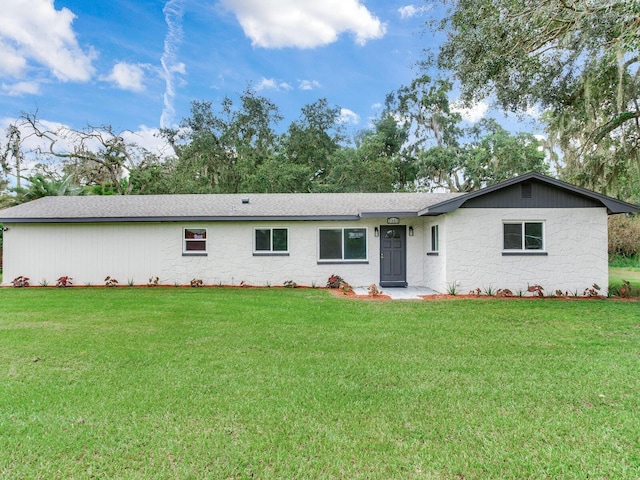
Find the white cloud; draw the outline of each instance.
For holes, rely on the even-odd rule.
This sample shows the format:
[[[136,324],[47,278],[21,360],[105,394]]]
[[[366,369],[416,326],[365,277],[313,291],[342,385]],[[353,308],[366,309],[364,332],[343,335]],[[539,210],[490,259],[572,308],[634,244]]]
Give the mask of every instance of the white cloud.
[[[166,158],[174,154],[172,147],[167,142],[160,134],[160,130],[157,128],[151,128],[141,124],[135,132],[128,131],[122,132],[121,135],[127,143],[133,143],[143,148],[162,159]]]
[[[398,11],[402,19],[410,18],[415,16],[419,16],[426,12],[431,10],[433,6],[423,6],[417,7],[414,5],[407,5],[399,8]]]
[[[461,103],[453,101],[451,105],[451,111],[459,113],[463,119],[469,122],[474,123],[478,121],[483,118],[488,110],[489,106],[486,102],[482,101],[477,103],[471,107],[463,107]]]
[[[142,65],[138,64],[132,64],[124,62],[120,62],[115,64],[110,74],[106,76],[101,77],[102,80],[112,82],[120,88],[126,90],[137,91],[135,92],[143,91],[145,87],[143,82],[144,78],[144,70]]]
[[[56,10],[52,0],[3,0],[0,18],[0,48],[3,53],[0,65],[4,74],[17,78],[22,78],[33,64],[48,69],[58,80],[87,82],[95,72],[92,62],[96,54],[90,49],[86,52],[81,49],[71,26],[76,16],[67,8]]]
[[[234,12],[246,36],[250,38],[254,46],[269,48],[291,47],[300,48],[311,48],[335,42],[341,33],[350,32],[354,35],[357,44],[364,45],[368,40],[380,38],[386,33],[386,26],[357,0],[326,0],[322,1],[274,0],[267,2],[263,0],[222,0],[227,7]]]
[[[0,51],[3,55],[0,55],[0,71],[4,72],[4,77],[18,77],[26,70],[27,64],[26,58],[12,46],[7,43],[0,37]]]
[[[40,92],[40,83],[31,81],[33,82],[20,82],[10,85],[5,84],[3,83],[0,89],[5,95],[12,96],[21,96],[27,94],[34,95],[38,95]]]
[[[299,82],[298,89],[307,91],[316,89],[321,87],[321,85],[318,81],[314,80],[300,80]]]
[[[342,108],[340,112],[339,122],[345,124],[350,124],[357,125],[360,121],[360,117],[354,112],[346,108]]]
[[[269,90],[276,90],[280,91],[284,90],[285,91],[292,90],[293,87],[289,84],[285,82],[280,82],[272,78],[268,79],[263,77],[260,82],[256,86],[256,91]]]

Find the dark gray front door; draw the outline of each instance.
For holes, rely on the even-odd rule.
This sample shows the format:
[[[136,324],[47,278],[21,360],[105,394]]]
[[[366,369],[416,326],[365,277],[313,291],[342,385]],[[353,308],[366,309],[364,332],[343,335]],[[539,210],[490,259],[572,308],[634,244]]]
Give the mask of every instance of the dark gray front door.
[[[405,226],[393,225],[381,225],[380,230],[380,285],[383,287],[403,287],[407,286],[406,277],[406,230]]]

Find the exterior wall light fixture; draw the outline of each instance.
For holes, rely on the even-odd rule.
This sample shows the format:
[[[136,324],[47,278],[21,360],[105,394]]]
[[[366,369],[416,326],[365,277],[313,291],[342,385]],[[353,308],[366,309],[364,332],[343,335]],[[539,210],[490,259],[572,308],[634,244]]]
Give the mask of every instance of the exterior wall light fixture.
[[[408,230],[409,236],[414,236],[414,230],[413,226],[409,226],[409,229]]]

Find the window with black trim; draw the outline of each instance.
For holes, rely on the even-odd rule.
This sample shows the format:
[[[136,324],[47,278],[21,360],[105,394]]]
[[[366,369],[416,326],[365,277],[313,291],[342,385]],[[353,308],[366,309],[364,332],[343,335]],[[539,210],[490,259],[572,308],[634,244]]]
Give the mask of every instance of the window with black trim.
[[[520,222],[503,222],[503,249],[506,251],[544,251],[544,222],[529,222],[524,221]]]
[[[288,228],[254,228],[254,254],[284,254],[288,253]]]
[[[183,254],[206,254],[207,250],[207,233],[206,229],[200,228],[185,228],[183,235]]]
[[[319,261],[367,261],[367,228],[321,228],[319,231]]]
[[[432,226],[431,227],[431,247],[430,251],[433,252],[438,252],[439,250],[439,227],[438,225],[434,225]]]

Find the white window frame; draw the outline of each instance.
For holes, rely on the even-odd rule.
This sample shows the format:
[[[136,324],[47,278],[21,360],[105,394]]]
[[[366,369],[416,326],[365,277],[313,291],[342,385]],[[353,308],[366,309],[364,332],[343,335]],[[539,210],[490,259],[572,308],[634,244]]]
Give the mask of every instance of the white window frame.
[[[509,254],[510,253],[546,254],[546,225],[544,220],[504,220],[502,223],[502,243],[503,253]],[[525,235],[527,224],[540,224],[542,228],[542,248],[538,249],[530,248],[526,248]],[[521,243],[520,248],[509,248],[511,249],[504,248],[505,225],[521,225]]]
[[[281,255],[289,255],[289,248],[290,236],[288,227],[253,227],[253,254],[257,256],[264,255],[270,255],[274,256]],[[260,230],[270,230],[270,250],[257,250],[256,232]],[[274,230],[285,230],[287,233],[287,250],[274,250],[273,233]]]
[[[429,237],[430,245],[430,249],[429,251],[433,253],[438,253],[439,251],[439,224],[434,224],[436,225],[431,225],[430,230],[430,239]],[[434,240],[434,231],[435,233],[435,243]]]
[[[317,228],[317,253],[318,263],[368,263],[369,255],[369,232],[368,227],[352,226],[326,226]],[[341,246],[341,258],[332,259],[320,258],[321,247],[320,232],[327,230],[340,230],[342,239]],[[344,250],[345,252],[345,230],[364,230],[365,248],[365,257],[360,259],[345,259]]]
[[[208,247],[209,241],[207,229],[206,227],[184,227],[182,230],[182,252],[184,256],[190,256],[207,255],[208,251]],[[187,231],[194,231],[197,230],[204,230],[204,238],[187,239]],[[187,246],[189,242],[197,242],[204,241],[205,250],[189,250]]]

